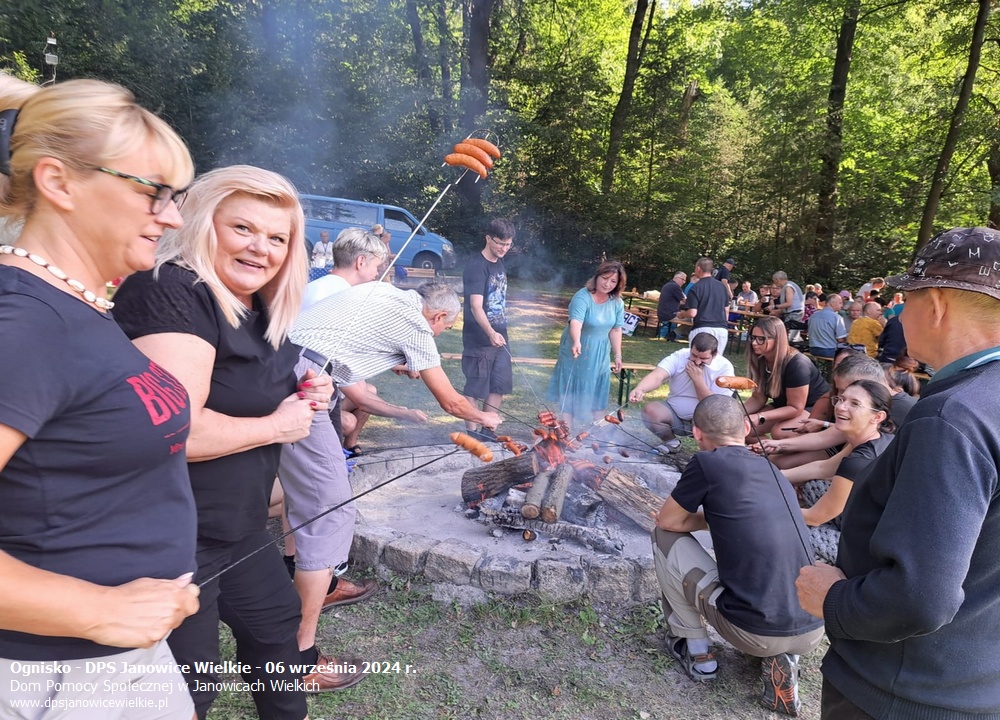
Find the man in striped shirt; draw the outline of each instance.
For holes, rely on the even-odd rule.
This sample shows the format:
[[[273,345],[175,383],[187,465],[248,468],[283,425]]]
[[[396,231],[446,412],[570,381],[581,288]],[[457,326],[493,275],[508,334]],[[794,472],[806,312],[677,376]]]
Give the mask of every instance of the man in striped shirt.
[[[480,411],[455,390],[442,368],[434,338],[453,325],[461,307],[457,294],[445,283],[426,283],[415,290],[404,291],[386,283],[368,282],[345,289],[303,310],[290,333],[291,340],[303,348],[296,370],[300,376],[307,369],[329,373],[340,388],[357,384],[388,370],[421,378],[446,413],[493,429],[501,422],[498,413]],[[325,413],[316,413],[307,438],[283,448],[280,468],[288,519],[293,528],[326,510],[351,499],[351,490],[340,440]],[[296,586],[302,600],[302,622],[299,632],[300,649],[309,650],[314,644],[318,616],[323,609],[337,604],[336,591],[327,593],[332,570],[346,561],[351,546],[356,511],[353,503],[348,503],[296,532],[296,568]],[[424,413],[392,404],[378,395],[366,393],[366,409],[374,414],[405,419],[419,419]],[[323,689],[339,689],[337,674],[307,678]]]

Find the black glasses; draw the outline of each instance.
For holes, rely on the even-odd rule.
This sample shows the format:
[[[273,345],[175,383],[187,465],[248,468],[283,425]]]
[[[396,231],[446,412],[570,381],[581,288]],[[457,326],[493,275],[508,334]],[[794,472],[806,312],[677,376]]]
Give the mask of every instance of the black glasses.
[[[511,247],[513,243],[513,239],[505,240],[491,236],[491,241],[499,247],[503,248],[507,248]]]
[[[149,196],[151,200],[151,214],[157,215],[164,211],[169,203],[173,201],[179,209],[182,204],[187,188],[176,190],[170,185],[156,182],[103,167],[95,167],[94,170],[106,173],[110,175],[132,181],[148,187],[154,188],[155,192]]]
[[[762,345],[766,343],[769,338],[764,335],[757,335],[751,334],[749,337],[751,344]]]

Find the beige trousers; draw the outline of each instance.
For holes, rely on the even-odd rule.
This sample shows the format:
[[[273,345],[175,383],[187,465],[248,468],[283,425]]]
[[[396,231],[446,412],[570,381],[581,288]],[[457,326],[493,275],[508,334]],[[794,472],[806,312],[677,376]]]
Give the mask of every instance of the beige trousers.
[[[824,635],[823,627],[801,635],[782,637],[763,636],[749,632],[729,622],[716,606],[717,599],[725,589],[720,583],[716,562],[690,533],[675,533],[655,528],[652,535],[652,549],[655,569],[661,590],[661,604],[671,634],[678,637],[693,638],[707,638],[706,621],[726,640],[740,651],[755,657],[769,657],[783,653],[799,655],[807,654],[819,645]]]

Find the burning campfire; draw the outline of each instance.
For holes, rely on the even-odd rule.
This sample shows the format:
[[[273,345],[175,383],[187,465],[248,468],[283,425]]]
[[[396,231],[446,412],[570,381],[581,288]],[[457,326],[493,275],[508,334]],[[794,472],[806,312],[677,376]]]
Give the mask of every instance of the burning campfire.
[[[613,466],[613,458],[605,453],[602,467],[589,460],[568,457],[582,449],[590,434],[585,431],[571,437],[568,427],[549,410],[538,413],[539,426],[531,431],[538,440],[530,449],[507,436],[499,436],[498,440],[513,454],[511,458],[467,471],[462,478],[462,497],[467,506],[478,511],[478,518],[489,524],[522,531],[526,540],[534,539],[537,534],[578,541],[596,550],[611,554],[621,554],[623,545],[613,526],[603,522],[609,512],[649,533],[654,526],[653,515],[662,506],[663,498],[650,491],[633,475]],[[617,415],[607,415],[601,424],[619,425],[624,418],[619,409]],[[600,451],[600,442],[587,446]]]

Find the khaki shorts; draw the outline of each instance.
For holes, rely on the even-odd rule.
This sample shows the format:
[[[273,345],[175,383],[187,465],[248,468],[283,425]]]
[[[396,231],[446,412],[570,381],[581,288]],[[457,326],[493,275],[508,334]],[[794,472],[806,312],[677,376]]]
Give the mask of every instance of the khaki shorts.
[[[0,660],[0,718],[15,720],[191,720],[195,710],[186,683],[165,640],[148,649],[138,649],[101,657],[54,661]]]

